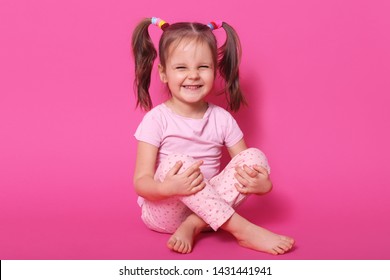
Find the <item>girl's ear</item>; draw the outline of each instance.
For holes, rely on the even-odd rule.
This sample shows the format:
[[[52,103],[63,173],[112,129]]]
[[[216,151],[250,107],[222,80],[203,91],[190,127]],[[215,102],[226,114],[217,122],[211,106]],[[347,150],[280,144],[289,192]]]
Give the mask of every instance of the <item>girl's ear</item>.
[[[158,69],[161,81],[164,83],[167,83],[168,82],[164,67],[160,64],[158,64]]]

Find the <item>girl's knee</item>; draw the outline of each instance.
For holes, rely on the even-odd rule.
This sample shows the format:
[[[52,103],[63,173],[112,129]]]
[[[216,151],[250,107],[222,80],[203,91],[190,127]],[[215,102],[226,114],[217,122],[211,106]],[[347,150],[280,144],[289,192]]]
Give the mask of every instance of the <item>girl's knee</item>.
[[[268,160],[267,159],[265,155],[260,149],[254,148],[249,148],[246,150],[242,152],[246,152],[249,156],[257,157],[256,158]]]
[[[245,164],[250,165],[258,165],[264,168],[270,173],[270,168],[268,162],[268,160],[264,153],[260,150],[256,148],[248,148],[240,153],[239,155],[244,158],[245,158]]]
[[[182,165],[179,171],[179,173],[183,172],[194,163],[197,162],[192,157],[182,154],[172,154],[167,156],[160,162],[155,174],[155,180],[158,180],[163,181],[166,175],[174,166],[177,162],[181,161]]]
[[[197,161],[194,158],[184,154],[170,154],[172,155],[168,155],[160,164],[164,164],[169,166],[172,167],[179,161],[183,163],[182,170],[186,169],[191,165]]]

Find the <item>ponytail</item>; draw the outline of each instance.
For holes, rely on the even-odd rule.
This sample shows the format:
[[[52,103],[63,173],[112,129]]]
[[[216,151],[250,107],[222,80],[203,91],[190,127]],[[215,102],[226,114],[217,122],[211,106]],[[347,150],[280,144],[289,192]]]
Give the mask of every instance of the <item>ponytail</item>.
[[[149,89],[151,81],[151,74],[154,62],[157,56],[157,52],[148,31],[148,28],[151,23],[151,18],[146,18],[139,23],[135,29],[132,36],[132,51],[134,56],[135,62],[135,70],[134,89],[137,94],[137,107],[139,106],[143,109],[149,111],[152,107],[152,101],[149,93]]]
[[[239,38],[235,30],[229,25],[223,21],[222,26],[226,33],[226,40],[224,44],[218,49],[219,65],[218,64],[219,71],[222,77],[226,82],[225,91],[227,95],[227,99],[229,106],[230,110],[234,111],[238,111],[241,105],[242,104],[247,105],[246,101],[240,87],[239,80],[239,67],[241,56],[241,46]]]

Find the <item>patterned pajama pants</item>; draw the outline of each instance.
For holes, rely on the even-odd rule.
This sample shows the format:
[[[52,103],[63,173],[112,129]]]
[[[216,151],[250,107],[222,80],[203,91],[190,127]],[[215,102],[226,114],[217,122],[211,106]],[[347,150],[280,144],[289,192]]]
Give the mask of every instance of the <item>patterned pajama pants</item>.
[[[234,209],[247,197],[237,191],[234,185],[237,181],[234,175],[236,173],[235,168],[237,165],[242,167],[245,164],[250,167],[254,165],[260,165],[270,171],[266,157],[259,149],[251,148],[243,151],[234,157],[224,169],[216,176],[207,181],[205,178],[206,187],[202,190],[193,195],[187,196],[180,196],[158,201],[150,201],[144,200],[142,204],[142,219],[149,228],[156,231],[166,233],[174,233],[184,220],[193,213],[202,219],[215,231],[229,219],[235,213]],[[174,165],[179,160],[184,163],[179,172],[183,172],[195,162],[194,159],[185,155],[174,154],[167,157],[158,167],[155,176],[155,180],[163,181],[167,173]]]

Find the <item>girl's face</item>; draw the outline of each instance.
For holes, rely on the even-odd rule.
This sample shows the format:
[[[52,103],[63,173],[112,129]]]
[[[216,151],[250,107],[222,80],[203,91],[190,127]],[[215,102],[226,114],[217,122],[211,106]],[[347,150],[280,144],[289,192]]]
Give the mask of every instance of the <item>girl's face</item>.
[[[159,69],[160,77],[163,82],[168,84],[169,89],[173,99],[177,102],[188,105],[197,105],[205,103],[204,98],[209,94],[213,87],[215,75],[215,66],[213,62],[213,57],[210,49],[207,44],[204,44],[193,41],[184,40],[171,49],[167,58],[165,68],[161,65],[159,65]]]

